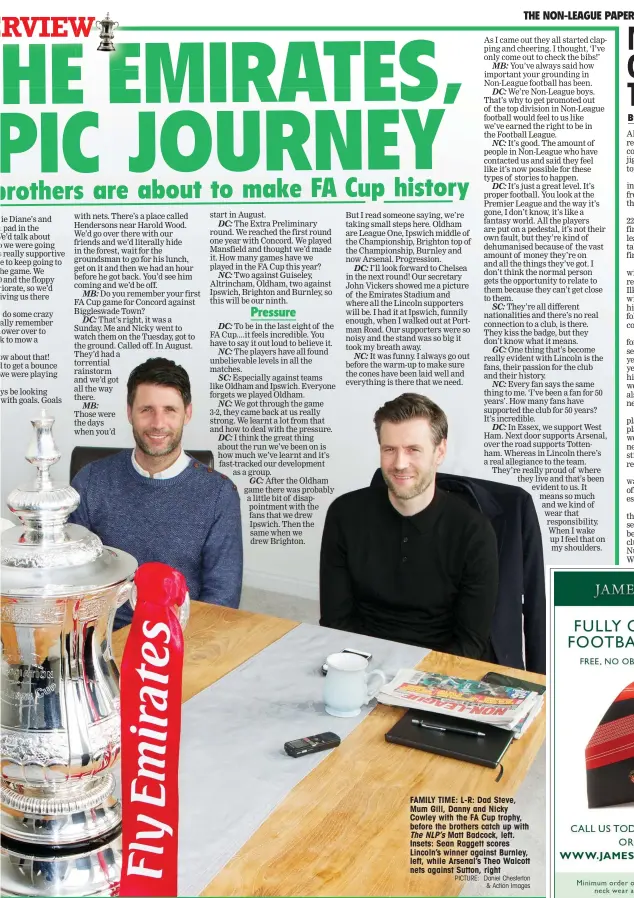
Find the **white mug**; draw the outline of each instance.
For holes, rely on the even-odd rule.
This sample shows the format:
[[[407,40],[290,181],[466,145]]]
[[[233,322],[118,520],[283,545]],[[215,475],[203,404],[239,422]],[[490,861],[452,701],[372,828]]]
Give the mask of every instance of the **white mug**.
[[[366,675],[368,662],[364,657],[350,653],[335,653],[327,657],[328,671],[324,685],[324,699],[326,712],[334,716],[343,717],[353,717],[360,713],[362,705],[367,703],[378,694],[381,686],[387,682],[387,678],[381,670],[375,670]],[[377,681],[373,688],[369,685],[374,677]]]

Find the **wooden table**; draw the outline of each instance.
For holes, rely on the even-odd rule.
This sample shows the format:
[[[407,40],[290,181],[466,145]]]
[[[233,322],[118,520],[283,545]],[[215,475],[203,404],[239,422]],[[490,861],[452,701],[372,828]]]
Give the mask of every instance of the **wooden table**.
[[[450,875],[409,874],[410,795],[512,796],[527,773],[545,737],[545,713],[544,709],[525,735],[511,745],[504,759],[504,776],[498,784],[491,769],[386,743],[383,736],[404,713],[400,708],[378,705],[320,765],[301,781],[201,893],[206,896],[360,896],[459,895],[463,884]],[[190,698],[296,627],[298,622],[194,602],[186,634],[182,701]],[[544,684],[543,676],[431,651],[417,668],[476,679],[494,669]],[[129,628],[114,633],[113,650],[119,663]]]

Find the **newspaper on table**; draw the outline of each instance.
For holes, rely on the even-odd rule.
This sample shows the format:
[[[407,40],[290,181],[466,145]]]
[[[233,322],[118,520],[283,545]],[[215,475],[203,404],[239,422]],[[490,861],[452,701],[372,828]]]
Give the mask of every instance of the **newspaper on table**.
[[[539,712],[543,703],[543,695],[523,689],[489,684],[485,682],[408,669],[400,669],[394,678],[381,689],[377,697],[381,703],[439,713],[464,719],[479,718],[482,722],[512,731],[517,739],[525,732]]]

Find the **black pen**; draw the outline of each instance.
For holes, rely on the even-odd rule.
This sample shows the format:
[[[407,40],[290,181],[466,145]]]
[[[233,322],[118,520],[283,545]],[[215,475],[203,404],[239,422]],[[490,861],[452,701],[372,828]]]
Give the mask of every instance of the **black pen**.
[[[412,724],[420,726],[422,728],[437,730],[443,732],[450,732],[479,737],[485,737],[486,733],[478,731],[474,731],[469,729],[452,726],[427,724],[423,721],[420,721],[416,719],[412,719]]]

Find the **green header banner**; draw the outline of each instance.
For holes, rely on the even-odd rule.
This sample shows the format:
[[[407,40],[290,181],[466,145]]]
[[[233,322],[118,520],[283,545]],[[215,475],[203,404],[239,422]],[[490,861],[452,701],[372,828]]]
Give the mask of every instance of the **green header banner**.
[[[617,569],[613,570],[554,571],[554,606],[634,606],[634,570]]]

